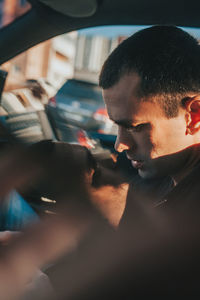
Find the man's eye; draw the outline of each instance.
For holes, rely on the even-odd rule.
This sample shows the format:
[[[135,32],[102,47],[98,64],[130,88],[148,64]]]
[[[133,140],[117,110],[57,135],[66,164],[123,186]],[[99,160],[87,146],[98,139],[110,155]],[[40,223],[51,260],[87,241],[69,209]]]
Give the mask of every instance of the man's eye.
[[[127,128],[127,131],[130,132],[140,132],[143,128],[144,130],[145,124],[140,124],[136,126],[131,126]]]

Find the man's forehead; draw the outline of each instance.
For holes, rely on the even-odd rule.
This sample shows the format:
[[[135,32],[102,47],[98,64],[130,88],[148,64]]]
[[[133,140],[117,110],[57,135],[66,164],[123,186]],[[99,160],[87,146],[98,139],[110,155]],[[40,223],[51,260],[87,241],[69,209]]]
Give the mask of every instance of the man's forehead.
[[[124,127],[129,127],[134,124],[137,124],[143,121],[144,120],[145,112],[146,111],[140,111],[140,113],[138,115],[139,107],[141,105],[134,105],[132,102],[132,105],[128,105],[125,103],[115,102],[111,103],[110,101],[110,103],[106,105],[107,109],[110,119],[114,121],[115,123]]]
[[[132,119],[134,113],[137,113],[139,101],[137,94],[139,80],[138,79],[138,75],[136,78],[131,74],[127,75],[124,75],[120,80],[118,83],[111,87],[103,90],[103,95],[108,112],[110,118],[114,120],[115,122],[119,124],[123,122],[124,123],[128,124]]]
[[[136,96],[140,85],[140,78],[138,74],[134,72],[131,73],[123,75],[122,76],[119,81],[109,88],[103,90],[103,94],[107,100],[110,102],[111,102],[117,98],[126,97],[130,97],[131,95]]]
[[[144,123],[149,122],[152,120],[161,118],[162,119],[166,119],[166,117],[163,110],[158,103],[156,103],[149,101],[137,101],[137,98],[134,102],[134,98],[132,98],[131,101],[125,102],[121,101],[115,101],[107,102],[106,105],[109,116],[114,122],[125,127],[130,127],[131,125],[135,126],[141,123]]]

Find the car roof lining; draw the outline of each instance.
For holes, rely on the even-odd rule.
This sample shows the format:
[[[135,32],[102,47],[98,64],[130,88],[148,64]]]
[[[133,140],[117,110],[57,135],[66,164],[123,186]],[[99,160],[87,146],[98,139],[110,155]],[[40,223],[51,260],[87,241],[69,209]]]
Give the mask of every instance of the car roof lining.
[[[176,0],[153,0],[149,1],[143,0],[97,0],[98,5],[96,11],[91,16],[77,17],[68,16],[65,14],[57,11],[48,5],[38,0],[29,0],[29,1],[33,7],[24,15],[20,17],[10,24],[0,30],[0,64],[1,64],[24,51],[41,42],[56,36],[62,34],[75,30],[83,28],[105,25],[143,25],[166,24],[170,24],[179,26],[196,27],[200,27],[200,20],[199,16],[200,6],[200,1],[192,0],[188,1]],[[54,2],[58,0],[53,0]]]
[[[37,0],[45,4],[55,10],[65,15],[73,17],[87,17],[92,15],[96,12],[98,5],[97,0],[71,0],[66,2],[66,0]]]

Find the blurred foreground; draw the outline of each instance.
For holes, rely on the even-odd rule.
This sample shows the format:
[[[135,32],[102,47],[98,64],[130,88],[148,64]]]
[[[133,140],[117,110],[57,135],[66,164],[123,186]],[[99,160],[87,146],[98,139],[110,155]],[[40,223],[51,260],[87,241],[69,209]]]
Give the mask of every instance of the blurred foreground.
[[[127,190],[124,178],[115,171],[107,170],[96,164],[86,148],[60,143],[42,142],[29,147],[19,144],[4,147],[1,152],[0,163],[0,196],[3,204],[5,195],[14,189],[23,191],[37,184],[48,197],[57,201],[53,212],[41,212],[39,221],[23,229],[20,234],[3,233],[0,237],[1,242],[0,271],[0,299],[6,299],[128,299],[145,295],[192,295],[200,295],[198,279],[195,272],[199,267],[199,218],[198,213],[186,216],[181,213],[152,209],[151,200],[142,194],[134,194],[133,209],[124,223],[120,225],[116,232],[115,226],[119,223],[124,204],[117,208],[118,214],[110,221],[103,204],[111,197],[125,199]],[[94,173],[101,168],[101,174],[95,177]]]

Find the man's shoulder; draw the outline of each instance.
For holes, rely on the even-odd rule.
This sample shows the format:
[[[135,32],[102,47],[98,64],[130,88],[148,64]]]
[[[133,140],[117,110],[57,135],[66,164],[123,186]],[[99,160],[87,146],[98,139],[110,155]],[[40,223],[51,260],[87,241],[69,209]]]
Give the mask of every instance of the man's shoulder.
[[[200,164],[198,164],[185,178],[176,185],[172,191],[168,194],[166,198],[167,202],[166,201],[166,206],[175,208],[177,205],[180,209],[181,207],[185,210],[189,210],[193,207],[194,208],[200,205],[199,197],[200,193]]]

